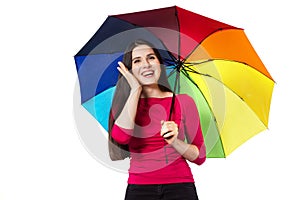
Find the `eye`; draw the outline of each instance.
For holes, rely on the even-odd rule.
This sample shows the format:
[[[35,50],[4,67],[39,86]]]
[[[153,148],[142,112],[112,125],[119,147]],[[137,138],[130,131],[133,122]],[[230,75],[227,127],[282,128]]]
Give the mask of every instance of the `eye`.
[[[154,56],[149,56],[149,59],[154,60],[156,59],[156,56],[152,55]]]
[[[141,61],[138,59],[136,59],[132,62],[135,64],[139,63]]]

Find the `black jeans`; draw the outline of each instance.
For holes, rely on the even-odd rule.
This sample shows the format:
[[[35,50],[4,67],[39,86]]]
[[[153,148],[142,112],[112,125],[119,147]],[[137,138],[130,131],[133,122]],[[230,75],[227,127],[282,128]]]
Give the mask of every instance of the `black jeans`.
[[[158,184],[144,185],[128,184],[125,197],[125,200],[198,200],[197,192],[194,183],[175,183],[173,184]]]

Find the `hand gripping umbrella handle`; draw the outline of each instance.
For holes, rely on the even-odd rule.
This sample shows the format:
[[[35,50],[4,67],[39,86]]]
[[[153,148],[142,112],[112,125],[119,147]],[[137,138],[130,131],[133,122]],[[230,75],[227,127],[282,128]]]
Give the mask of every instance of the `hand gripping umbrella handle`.
[[[168,122],[169,121],[173,120],[172,119],[172,114],[174,109],[175,99],[175,93],[173,93],[171,105],[169,116]],[[173,137],[171,136],[167,137],[164,139],[169,139]],[[169,130],[168,132],[164,133],[163,136],[170,132]]]

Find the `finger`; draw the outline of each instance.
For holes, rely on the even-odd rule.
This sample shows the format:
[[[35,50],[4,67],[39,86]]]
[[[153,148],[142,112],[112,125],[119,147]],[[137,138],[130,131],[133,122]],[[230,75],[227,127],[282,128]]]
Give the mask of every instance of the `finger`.
[[[169,125],[178,125],[173,121],[164,121],[164,124]]]
[[[162,120],[161,120],[160,124],[161,122],[161,129],[160,134],[162,137],[164,133],[165,135],[165,132],[167,132],[167,130],[165,124],[166,121]]]
[[[125,65],[121,62],[119,60],[118,64],[120,67],[124,72],[128,71],[128,70]]]
[[[161,130],[161,136],[163,136],[166,132],[170,132],[171,131],[176,130],[176,126],[174,125],[175,124],[169,121],[161,121],[162,125]]]
[[[164,122],[164,125],[163,123],[162,128],[165,128],[169,130],[175,130],[179,127],[178,126],[175,122],[171,121],[167,121],[169,122]]]
[[[170,127],[172,125],[170,121],[162,121],[162,127]]]
[[[119,66],[118,65],[117,69],[124,77],[126,73],[126,68],[124,64],[122,62],[118,62]]]
[[[166,137],[164,136],[172,132],[172,134],[177,135],[178,133],[178,128],[176,127],[174,128],[166,128],[161,130],[161,134],[159,134],[163,137]]]
[[[165,123],[164,123],[161,128],[161,132],[166,133],[164,132],[171,131],[171,127]]]
[[[124,76],[125,76],[125,72],[119,67],[117,67],[117,70]]]
[[[162,136],[168,132],[170,131],[164,128],[162,128],[160,132],[161,137]]]
[[[168,133],[172,131],[173,130],[171,130],[167,128],[162,128],[160,134],[162,136],[163,136]]]
[[[171,128],[164,128],[162,129],[161,130],[160,134],[163,138],[166,134],[172,133],[171,132],[175,134],[176,134],[177,130],[175,127],[175,129]]]

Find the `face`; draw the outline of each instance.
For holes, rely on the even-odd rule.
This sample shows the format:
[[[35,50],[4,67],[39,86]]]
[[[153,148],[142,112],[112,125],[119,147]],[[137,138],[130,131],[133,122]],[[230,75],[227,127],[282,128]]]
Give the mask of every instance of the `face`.
[[[157,84],[161,73],[160,63],[152,48],[146,45],[140,45],[136,47],[135,47],[132,52],[132,72],[133,74],[142,85],[144,85]]]

